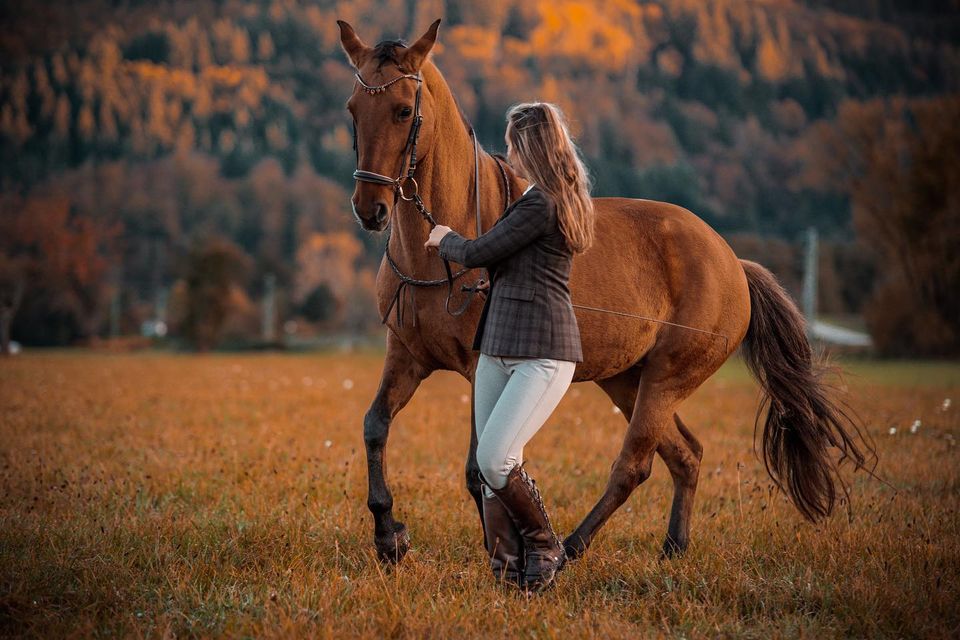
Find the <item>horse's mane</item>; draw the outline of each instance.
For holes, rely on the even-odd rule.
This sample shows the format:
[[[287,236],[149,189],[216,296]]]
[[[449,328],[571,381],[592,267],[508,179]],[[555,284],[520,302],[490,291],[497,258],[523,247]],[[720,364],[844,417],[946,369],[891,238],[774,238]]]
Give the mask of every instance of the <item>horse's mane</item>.
[[[400,68],[400,62],[397,50],[398,47],[408,48],[409,44],[403,39],[391,39],[379,41],[372,50],[372,57],[376,59],[378,63],[377,71],[387,62],[391,62]]]

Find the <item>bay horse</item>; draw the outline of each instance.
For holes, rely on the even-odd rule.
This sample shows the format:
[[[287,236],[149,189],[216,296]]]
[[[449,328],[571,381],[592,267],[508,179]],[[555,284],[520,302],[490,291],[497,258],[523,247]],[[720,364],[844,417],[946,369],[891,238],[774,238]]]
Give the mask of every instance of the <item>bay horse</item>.
[[[677,414],[678,406],[728,359],[742,343],[745,359],[764,392],[759,411],[768,406],[762,434],[762,456],[769,475],[806,518],[815,521],[830,514],[844,485],[838,466],[846,458],[862,469],[872,448],[857,425],[827,393],[806,336],[803,316],[769,270],[753,262],[739,260],[724,239],[691,211],[669,203],[618,197],[597,197],[595,245],[572,261],[570,287],[581,335],[584,359],[576,368],[573,382],[594,381],[611,399],[629,423],[602,497],[563,543],[571,559],[582,555],[606,521],[650,474],[655,453],[661,456],[673,477],[674,495],[662,555],[669,556],[687,549],[702,452],[701,444]],[[439,19],[410,47],[403,40],[385,40],[372,47],[364,44],[349,24],[339,19],[341,45],[357,72],[354,90],[346,105],[353,119],[357,159],[356,186],[351,199],[355,219],[366,231],[379,232],[390,226],[390,235],[376,281],[378,307],[388,327],[385,360],[378,390],[363,420],[368,472],[368,506],[374,518],[374,544],[381,560],[399,563],[411,544],[406,526],[394,517],[385,453],[391,422],[433,370],[454,370],[472,383],[478,355],[470,348],[481,308],[470,304],[452,320],[446,313],[443,289],[424,285],[412,305],[413,323],[388,318],[392,305],[408,306],[398,295],[405,285],[443,283],[440,261],[424,249],[434,211],[447,225],[470,238],[488,228],[526,183],[496,157],[478,149],[474,132],[437,66],[427,57],[436,41]],[[482,513],[474,411],[465,468],[467,488]],[[646,319],[624,322],[620,312]]]

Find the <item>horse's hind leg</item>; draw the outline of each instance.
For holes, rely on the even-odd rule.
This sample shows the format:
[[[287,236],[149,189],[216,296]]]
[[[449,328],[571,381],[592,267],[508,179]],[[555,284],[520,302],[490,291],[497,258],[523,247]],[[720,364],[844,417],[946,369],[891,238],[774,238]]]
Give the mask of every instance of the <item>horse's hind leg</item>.
[[[669,391],[659,386],[641,381],[621,450],[612,467],[607,485],[601,498],[573,533],[565,539],[564,544],[568,557],[575,558],[583,554],[596,534],[609,518],[626,500],[637,486],[646,480],[650,474],[654,455],[667,430],[672,429],[671,418],[676,400]]]
[[[656,451],[664,460],[674,480],[674,496],[667,536],[663,545],[663,556],[669,556],[682,552],[688,547],[692,508],[698,480],[702,446],[676,413]],[[629,422],[638,393],[641,370],[639,366],[612,377],[596,382],[607,394]],[[573,551],[573,558],[579,552],[571,536],[568,552]]]
[[[663,459],[671,473],[674,483],[674,495],[667,535],[662,547],[662,556],[667,557],[684,552],[689,544],[690,523],[694,498],[697,487],[702,450],[702,446],[683,423],[678,415],[673,414],[673,428],[665,430],[664,437],[657,448],[657,452]]]

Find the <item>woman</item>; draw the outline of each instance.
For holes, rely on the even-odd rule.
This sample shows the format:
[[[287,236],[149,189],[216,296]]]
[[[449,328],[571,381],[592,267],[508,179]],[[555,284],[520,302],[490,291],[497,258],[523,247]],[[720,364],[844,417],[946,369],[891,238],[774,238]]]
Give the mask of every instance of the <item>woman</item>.
[[[552,413],[572,381],[576,363],[583,361],[579,331],[568,288],[572,256],[589,248],[593,240],[594,215],[587,169],[580,158],[560,108],[548,102],[515,104],[507,113],[507,158],[514,169],[531,183],[521,197],[508,207],[491,229],[476,239],[467,239],[443,225],[434,226],[425,247],[438,247],[440,256],[468,267],[487,266],[492,280],[472,348],[480,351],[474,378],[478,463],[482,474],[483,514],[485,542],[496,578],[535,592],[549,586],[565,560],[563,545],[554,532],[534,482],[522,467],[523,448]]]

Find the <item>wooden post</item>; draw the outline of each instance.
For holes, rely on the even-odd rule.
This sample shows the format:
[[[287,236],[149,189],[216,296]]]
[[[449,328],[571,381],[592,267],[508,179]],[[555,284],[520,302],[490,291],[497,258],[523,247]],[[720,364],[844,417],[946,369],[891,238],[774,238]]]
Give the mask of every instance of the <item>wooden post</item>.
[[[803,312],[807,321],[808,335],[812,324],[816,319],[818,290],[818,233],[815,227],[808,227],[806,236],[804,267],[802,286],[802,302]]]

